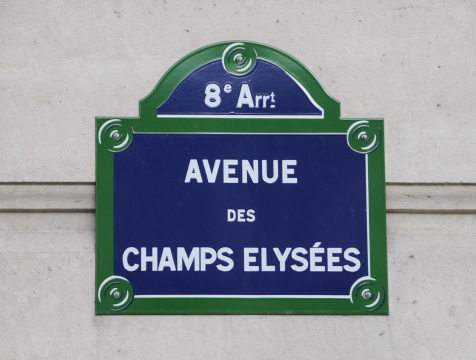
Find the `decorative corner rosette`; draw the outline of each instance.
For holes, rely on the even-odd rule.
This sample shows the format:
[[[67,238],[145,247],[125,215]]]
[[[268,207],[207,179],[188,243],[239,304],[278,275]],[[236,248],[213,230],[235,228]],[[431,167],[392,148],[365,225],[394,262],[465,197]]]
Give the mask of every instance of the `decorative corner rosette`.
[[[358,121],[351,125],[347,133],[347,141],[350,148],[356,152],[363,154],[370,153],[378,148],[381,142],[381,136],[382,138],[381,129],[377,125],[370,121],[365,120],[361,121]]]
[[[257,54],[254,48],[247,44],[240,42],[229,45],[224,51],[222,57],[222,63],[225,70],[234,75],[241,76],[247,74],[253,70],[256,65],[257,61]]]
[[[355,305],[364,309],[369,312],[375,311],[382,307],[386,300],[387,296],[386,291],[384,286],[379,283],[374,279],[370,277],[364,277],[357,280],[353,285],[350,292],[351,298],[351,302]]]
[[[132,285],[130,283],[126,278],[118,276],[110,276],[102,282],[98,290],[98,300],[103,306],[112,311],[119,311],[123,310],[129,306],[132,302],[134,297]]]
[[[103,146],[108,150],[112,152],[119,152],[125,150],[131,143],[133,139],[133,130],[131,127],[123,125],[121,119],[112,119],[105,122],[100,128],[98,132],[98,140],[99,144]]]

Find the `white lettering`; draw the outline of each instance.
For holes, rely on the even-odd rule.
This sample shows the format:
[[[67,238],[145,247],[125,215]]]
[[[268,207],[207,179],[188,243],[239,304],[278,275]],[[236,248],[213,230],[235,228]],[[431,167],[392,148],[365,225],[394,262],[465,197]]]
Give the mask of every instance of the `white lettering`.
[[[176,269],[173,256],[170,247],[164,247],[162,253],[158,268],[158,271],[163,271],[165,267],[169,267],[171,271],[176,271]]]
[[[250,222],[254,222],[255,220],[255,210],[252,209],[248,209],[246,215],[247,213],[247,221]]]
[[[211,183],[215,183],[220,165],[221,160],[215,160],[213,168],[213,170],[211,170],[209,163],[207,159],[203,159],[203,163],[208,182]]]
[[[354,266],[344,265],[344,269],[349,272],[355,272],[359,270],[361,266],[360,260],[350,255],[351,254],[359,255],[361,251],[353,247],[345,250],[344,254],[344,258],[348,261],[353,262],[351,263],[355,264]]]
[[[126,249],[123,254],[123,264],[124,268],[128,271],[134,271],[138,269],[139,268],[139,264],[135,263],[134,265],[130,265],[129,261],[128,263],[128,258],[129,254],[138,255],[139,255],[139,251],[135,248],[134,247],[130,247]]]
[[[259,271],[259,266],[255,265],[250,265],[250,263],[255,262],[256,262],[256,258],[255,256],[251,256],[251,254],[255,254],[259,252],[259,248],[244,248],[244,271]]]
[[[145,247],[141,247],[141,271],[146,271],[147,269],[147,264],[149,261],[152,265],[152,271],[156,271],[157,269],[157,255],[158,251],[157,247],[153,247],[152,250],[152,255],[148,256],[147,253],[147,248]]]
[[[270,184],[276,182],[276,181],[278,177],[278,160],[273,160],[273,175],[270,179],[267,174],[268,171],[267,166],[267,160],[262,160],[262,177],[265,182]]]
[[[185,183],[189,183],[191,179],[195,179],[198,183],[203,183],[202,178],[199,167],[198,162],[195,158],[190,160],[185,180]]]
[[[211,108],[214,108],[219,106],[221,102],[220,93],[220,88],[217,84],[211,83],[213,84],[208,84],[205,89],[205,99],[204,101],[207,106]]]
[[[228,222],[232,222],[236,220],[236,211],[232,209],[227,209],[227,220]]]
[[[261,251],[261,270],[264,271],[275,271],[275,266],[273,265],[267,265],[267,250],[266,248],[262,248]]]
[[[263,98],[263,108],[266,108],[267,106],[267,100],[271,99],[270,98],[270,95],[264,95]]]
[[[253,183],[258,183],[259,179],[259,169],[258,160],[253,160],[253,165],[252,167],[249,161],[250,160],[243,160],[242,163],[242,181],[243,183],[247,183],[247,179],[248,175]]]
[[[238,216],[237,217],[238,222],[243,222],[247,221],[245,219],[245,209],[238,209],[237,212]]]
[[[322,261],[322,257],[320,256],[315,256],[318,254],[323,254],[325,250],[324,248],[318,248],[314,247],[310,249],[310,271],[315,271],[313,272],[321,271],[325,271],[325,266],[317,266],[316,263],[321,263]]]
[[[255,107],[258,108],[259,108],[259,104],[260,100],[264,97],[261,95],[256,95],[255,98]]]
[[[243,105],[248,105],[249,108],[254,108],[253,100],[250,89],[249,85],[245,83],[246,84],[242,84],[238,100],[236,107],[241,109]]]
[[[186,248],[181,247],[177,248],[177,270],[182,272],[182,268],[183,264],[184,264],[188,272],[189,271],[193,263],[194,267],[194,271],[199,271],[199,249],[198,247],[194,247],[190,253],[189,257],[184,249]]]
[[[286,248],[284,252],[285,253],[281,253],[279,249],[280,248],[273,248],[274,251],[280,263],[280,271],[283,272],[285,271],[285,266],[286,260],[290,253],[292,248]]]
[[[236,169],[232,168],[229,167],[238,165],[238,160],[233,159],[233,160],[226,159],[224,160],[223,161],[223,179],[224,183],[239,183],[238,178],[233,178],[229,176],[236,174]]]
[[[292,269],[299,272],[305,271],[308,267],[308,260],[298,255],[299,253],[304,254],[304,255],[308,253],[308,251],[301,247],[297,247],[299,248],[295,248],[292,252],[292,258],[297,261],[303,264],[299,266],[295,264],[291,266]]]
[[[283,160],[282,163],[282,182],[285,183],[297,183],[297,178],[292,178],[287,176],[295,174],[294,173],[294,169],[290,168],[287,167],[290,166],[296,166],[298,161],[294,160]]]
[[[333,272],[342,272],[342,266],[338,265],[334,265],[334,263],[338,263],[340,261],[339,257],[333,256],[334,254],[338,254],[342,253],[342,249],[340,248],[329,248],[328,247],[327,252],[328,271]]]
[[[218,250],[218,254],[217,255],[219,260],[223,261],[229,265],[225,266],[221,264],[217,265],[218,270],[225,272],[229,271],[233,269],[234,264],[233,260],[229,257],[224,255],[224,253],[231,254],[229,255],[233,254],[233,250],[228,247],[223,247]]]
[[[206,266],[214,263],[217,257],[216,251],[212,248],[208,247],[203,247],[201,248],[200,249],[200,270],[202,271],[206,271]],[[207,254],[211,256],[207,258]]]
[[[241,160],[235,159],[223,159],[223,183],[248,183],[249,179],[254,183],[259,183],[260,172],[259,165],[259,160],[252,160],[252,165],[250,160],[245,159]],[[277,182],[280,176],[282,184],[295,184],[299,181],[295,175],[295,168],[291,168],[297,165],[297,160],[272,160],[272,169],[268,169],[268,160],[261,160],[261,177],[263,181],[269,184]],[[202,159],[203,167],[206,175],[205,180],[209,183],[215,183],[219,173],[222,160],[218,159],[214,160],[213,167],[208,159]],[[198,159],[190,159],[185,179],[185,183],[190,183],[193,179],[198,183],[203,183],[203,180]],[[241,166],[241,178],[238,174],[240,164]]]

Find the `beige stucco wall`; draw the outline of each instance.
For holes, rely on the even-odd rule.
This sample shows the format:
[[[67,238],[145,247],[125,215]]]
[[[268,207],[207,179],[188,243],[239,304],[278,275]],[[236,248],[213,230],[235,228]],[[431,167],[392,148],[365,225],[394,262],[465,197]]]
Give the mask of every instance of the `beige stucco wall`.
[[[363,358],[368,359],[476,359],[476,270],[475,266],[476,246],[476,126],[472,118],[476,112],[476,3],[472,1],[263,1],[71,1],[51,0],[39,1],[0,1],[0,282],[0,359],[108,358],[205,359]],[[94,116],[138,116],[138,100],[148,94],[168,68],[186,54],[210,43],[237,39],[257,41],[280,48],[302,61],[341,104],[343,117],[381,117],[385,119],[388,216],[388,244],[390,315],[385,317],[331,316],[94,316]]]
[[[476,5],[475,1],[333,1],[133,1],[51,1],[42,2],[22,1],[2,1],[0,5],[0,101],[2,129],[0,133],[0,152],[10,154],[0,158],[1,181],[94,181],[93,117],[100,115],[133,116],[138,115],[138,100],[149,93],[167,69],[183,56],[200,47],[223,40],[242,39],[262,42],[282,49],[303,62],[318,78],[329,93],[342,103],[342,117],[385,117],[387,138],[387,182],[476,182],[476,173],[467,160],[476,157],[476,147],[471,145],[476,133],[472,117],[476,112],[475,63],[475,37]]]

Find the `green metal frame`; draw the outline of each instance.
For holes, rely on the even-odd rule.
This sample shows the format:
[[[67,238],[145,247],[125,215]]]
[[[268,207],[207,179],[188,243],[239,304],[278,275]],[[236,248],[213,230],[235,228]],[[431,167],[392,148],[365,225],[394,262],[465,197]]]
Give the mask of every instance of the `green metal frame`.
[[[253,48],[259,58],[269,61],[282,68],[300,82],[325,111],[323,119],[287,119],[283,118],[267,119],[247,117],[215,116],[208,118],[184,118],[179,120],[172,118],[157,118],[157,107],[164,103],[179,83],[200,66],[221,58],[226,47],[235,42],[223,42],[204,47],[188,55],[175,64],[161,79],[151,93],[139,102],[139,117],[96,117],[96,314],[362,314],[388,314],[388,295],[386,233],[386,222],[383,119],[340,119],[340,103],[330,96],[306,67],[288,54],[269,46],[251,42],[242,42],[244,46]],[[119,140],[105,134],[103,125],[108,122],[116,126],[122,139],[129,135],[128,143],[121,142],[126,148],[133,139],[133,133],[279,133],[287,134],[298,133],[338,133],[347,134],[349,146],[367,156],[370,248],[370,278],[355,286],[351,299],[270,298],[131,298],[130,305],[118,311],[112,310],[109,304],[115,299],[99,299],[101,286],[108,279],[114,276],[114,154]],[[376,136],[379,145],[370,151],[365,150],[369,135]],[[358,137],[363,130],[368,137]],[[378,307],[373,305],[379,297]],[[118,278],[118,286],[124,286]]]

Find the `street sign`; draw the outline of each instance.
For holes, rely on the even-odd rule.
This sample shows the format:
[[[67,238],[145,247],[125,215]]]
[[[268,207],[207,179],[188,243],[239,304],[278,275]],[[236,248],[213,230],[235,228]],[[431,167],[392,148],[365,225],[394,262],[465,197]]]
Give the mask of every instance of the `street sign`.
[[[314,76],[299,62],[284,52],[265,45],[249,42],[225,42],[199,49],[178,62],[165,74],[151,94],[140,100],[140,117],[97,117],[96,122],[97,205],[96,310],[97,314],[388,314],[383,119],[340,119],[340,104],[327,94]]]

